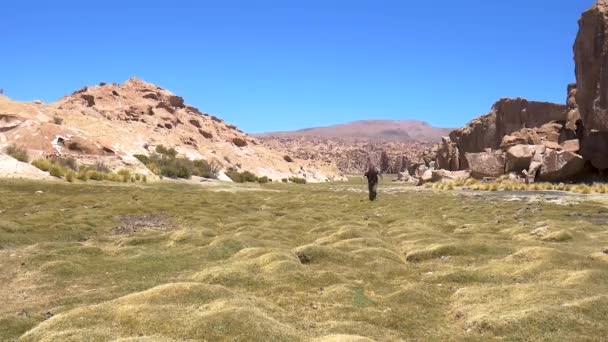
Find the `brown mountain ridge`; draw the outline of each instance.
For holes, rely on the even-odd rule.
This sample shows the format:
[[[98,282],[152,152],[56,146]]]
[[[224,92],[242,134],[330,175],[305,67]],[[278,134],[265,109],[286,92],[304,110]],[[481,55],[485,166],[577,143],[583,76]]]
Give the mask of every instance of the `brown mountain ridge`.
[[[415,120],[361,120],[342,124],[320,127],[307,128],[293,131],[273,132],[258,134],[254,136],[262,137],[275,136],[275,137],[296,136],[303,136],[327,138],[350,139],[378,140],[402,142],[411,142],[415,141],[428,142],[439,142],[442,137],[447,135],[453,129],[435,127],[423,121]]]

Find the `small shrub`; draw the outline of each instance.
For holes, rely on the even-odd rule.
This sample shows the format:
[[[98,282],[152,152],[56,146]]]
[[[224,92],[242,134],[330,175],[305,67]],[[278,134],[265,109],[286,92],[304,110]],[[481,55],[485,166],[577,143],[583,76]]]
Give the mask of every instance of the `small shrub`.
[[[193,167],[192,174],[200,177],[216,179],[219,175],[220,167],[215,161],[210,163],[204,160],[194,160],[193,163]]]
[[[302,178],[294,177],[289,178],[289,182],[290,181],[297,184],[305,184],[307,183],[306,179]]]
[[[141,179],[141,175],[139,174],[135,174],[135,179],[136,181],[140,181]]]
[[[248,171],[240,172],[237,171],[233,169],[231,169],[226,172],[226,175],[234,182],[238,183],[253,182],[257,182],[258,178],[252,173]]]
[[[283,157],[286,162],[292,163],[293,161],[293,160],[290,156],[286,155]]]
[[[101,172],[107,173],[111,172],[110,168],[102,161],[100,160],[96,162],[95,169],[96,171]]]
[[[126,178],[123,177],[125,176],[122,176],[116,173],[108,173],[110,174],[105,174],[105,179],[109,181],[116,182],[126,182],[129,180]]]
[[[80,170],[76,176],[77,179],[83,181],[85,181],[89,180],[88,173],[87,175],[87,170]]]
[[[101,181],[105,179],[104,174],[100,172],[92,170],[90,170],[86,172],[87,174],[87,178],[92,180]]]
[[[283,178],[282,177],[281,182],[286,183],[288,183],[288,179],[287,178]]]
[[[5,149],[5,153],[10,156],[22,162],[29,162],[29,156],[27,150],[23,147],[14,144],[7,146]]]
[[[127,169],[122,169],[120,170],[116,173],[124,178],[130,178],[131,174],[131,171]]]
[[[48,159],[53,163],[53,164],[76,171],[78,171],[78,165],[76,159],[70,156],[66,157],[58,156],[53,156]]]
[[[53,165],[49,160],[45,159],[37,159],[32,162],[32,164],[33,166],[41,170],[46,172],[50,170],[51,166]]]
[[[266,176],[262,176],[264,177],[259,177],[257,180],[258,183],[263,184],[267,183],[269,182],[269,178]]]
[[[241,138],[237,138],[239,137],[232,139],[233,144],[238,147],[242,147],[247,146],[247,141]]]
[[[74,171],[70,170],[65,175],[65,177],[66,181],[71,182],[73,182],[75,178],[76,174]]]
[[[62,120],[64,119],[58,116],[54,116],[53,119],[53,123],[57,125],[62,125],[64,120]]]
[[[158,145],[155,150],[156,152],[160,154],[171,158],[175,158],[177,156],[177,152],[173,147],[169,148],[167,148],[162,145]]]
[[[56,165],[53,164],[50,168],[49,171],[51,176],[55,177],[60,178],[64,176],[66,172],[66,170],[60,166]]]
[[[143,175],[142,180],[143,183],[147,183],[147,176],[145,175]]]

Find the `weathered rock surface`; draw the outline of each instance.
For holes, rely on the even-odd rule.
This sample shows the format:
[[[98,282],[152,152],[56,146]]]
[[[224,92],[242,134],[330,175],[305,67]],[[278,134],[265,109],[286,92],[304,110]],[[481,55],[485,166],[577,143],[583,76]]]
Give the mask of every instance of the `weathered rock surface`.
[[[521,172],[530,168],[530,164],[534,155],[538,153],[539,154],[543,154],[547,148],[543,145],[517,145],[511,147],[507,149],[506,154],[506,172]]]
[[[577,83],[575,97],[584,130],[584,137],[581,142],[582,146],[581,151],[585,159],[590,160],[592,165],[601,170],[608,169],[608,0],[598,0],[590,9],[583,13],[579,23],[579,31],[574,46],[575,71]]]
[[[569,140],[565,141],[562,145],[562,149],[565,151],[569,152],[578,153],[580,149],[580,143],[578,139],[572,139],[574,140]]]
[[[443,137],[441,145],[437,149],[437,157],[436,161],[437,165],[437,168],[447,170],[460,170],[460,153],[456,143],[452,142],[449,137]]]
[[[499,151],[493,152],[467,153],[466,152],[465,157],[469,166],[472,177],[479,179],[486,177],[496,178],[505,174],[505,154]]]
[[[495,103],[489,113],[473,120],[463,127],[451,132],[448,141],[444,141],[438,146],[436,158],[442,168],[453,170],[461,170],[469,168],[468,161],[465,157],[465,153],[476,153],[483,152],[488,148],[494,150],[521,144],[541,144],[545,140],[558,142],[562,125],[558,123],[550,123],[554,121],[567,122],[567,106],[551,103],[530,101],[520,98],[515,99],[502,99]],[[454,151],[458,152],[458,158],[454,158]]]
[[[542,167],[540,167],[539,180],[544,181],[550,181],[552,182],[570,180],[582,174],[584,170],[585,160],[579,155],[571,152],[548,150],[543,155]]]
[[[432,170],[432,177],[431,182],[451,182],[463,180],[470,178],[470,172],[466,170],[458,171],[450,171],[441,169],[439,170]]]

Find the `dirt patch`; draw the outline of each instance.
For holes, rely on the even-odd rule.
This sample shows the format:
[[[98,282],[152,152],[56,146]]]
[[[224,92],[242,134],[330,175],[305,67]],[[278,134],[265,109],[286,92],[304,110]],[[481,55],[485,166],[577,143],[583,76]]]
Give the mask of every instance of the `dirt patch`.
[[[175,227],[170,224],[170,216],[166,214],[138,214],[122,215],[115,218],[122,224],[112,230],[114,234],[130,234],[143,231],[163,231],[163,232],[175,230]]]

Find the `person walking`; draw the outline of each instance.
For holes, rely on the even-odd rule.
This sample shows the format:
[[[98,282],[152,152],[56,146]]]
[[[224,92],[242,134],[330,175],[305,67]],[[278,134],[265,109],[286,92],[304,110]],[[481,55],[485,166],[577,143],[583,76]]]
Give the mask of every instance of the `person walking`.
[[[370,160],[368,163],[367,171],[364,174],[365,177],[367,177],[368,184],[369,198],[370,201],[374,201],[377,197],[378,177],[380,173]]]

